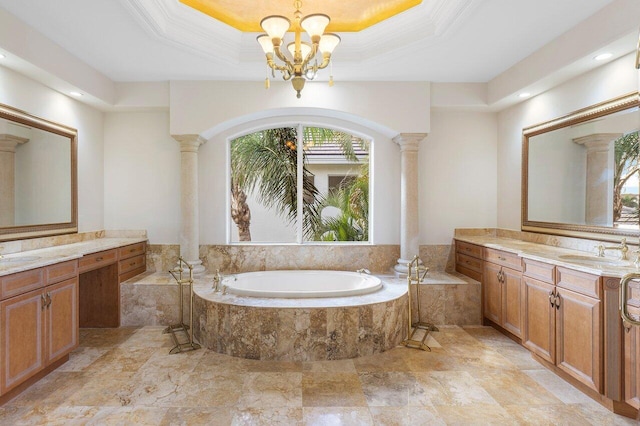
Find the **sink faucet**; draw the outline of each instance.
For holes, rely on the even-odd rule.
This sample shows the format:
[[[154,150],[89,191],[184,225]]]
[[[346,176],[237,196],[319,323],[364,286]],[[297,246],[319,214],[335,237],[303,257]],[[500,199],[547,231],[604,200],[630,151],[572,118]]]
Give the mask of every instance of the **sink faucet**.
[[[621,252],[620,259],[623,260],[627,260],[628,258],[627,254],[629,249],[626,243],[626,238],[622,238],[620,245],[616,246],[605,246],[602,244],[600,244],[596,247],[598,251],[598,257],[604,257],[605,251],[608,250],[618,250]]]
[[[220,288],[219,287],[222,280],[222,276],[220,273],[219,269],[216,269],[215,276],[214,274],[213,281],[213,286],[214,292],[219,292],[220,290]]]

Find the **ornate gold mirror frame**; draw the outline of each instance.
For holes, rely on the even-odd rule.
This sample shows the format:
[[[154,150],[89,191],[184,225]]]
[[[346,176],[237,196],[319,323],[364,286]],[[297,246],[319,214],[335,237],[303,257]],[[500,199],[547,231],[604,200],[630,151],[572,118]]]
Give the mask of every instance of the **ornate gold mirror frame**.
[[[0,119],[6,120],[10,126],[28,131],[35,130],[45,132],[46,141],[57,139],[57,143],[64,147],[59,151],[64,160],[64,164],[56,165],[54,162],[53,167],[70,167],[70,171],[59,169],[62,175],[68,176],[69,184],[65,179],[59,193],[49,194],[68,201],[70,205],[64,204],[64,209],[67,213],[54,223],[44,223],[51,221],[42,220],[43,223],[23,223],[28,221],[15,221],[10,225],[0,226],[0,241],[13,240],[72,233],[77,232],[78,205],[77,200],[77,130],[67,126],[40,118],[18,109],[0,103]],[[16,165],[12,154],[16,152],[15,146],[21,143],[27,144],[28,139],[9,134],[0,131],[0,154],[10,154],[5,160],[5,174]],[[9,185],[6,189],[9,195],[0,192],[0,196],[10,196],[13,201],[18,195],[19,190],[12,184],[15,177],[15,171],[11,170],[11,176],[5,176]],[[42,203],[41,210],[46,211],[47,203]],[[66,144],[68,138],[68,155]]]
[[[522,162],[522,224],[521,229],[525,231],[578,237],[583,238],[596,238],[613,241],[623,237],[638,237],[640,232],[636,229],[623,229],[607,226],[598,226],[586,224],[546,222],[533,220],[529,218],[529,153],[531,138],[560,129],[566,128],[595,119],[600,119],[606,116],[619,112],[640,107],[640,97],[638,93],[633,93],[582,109],[561,117],[523,129]]]

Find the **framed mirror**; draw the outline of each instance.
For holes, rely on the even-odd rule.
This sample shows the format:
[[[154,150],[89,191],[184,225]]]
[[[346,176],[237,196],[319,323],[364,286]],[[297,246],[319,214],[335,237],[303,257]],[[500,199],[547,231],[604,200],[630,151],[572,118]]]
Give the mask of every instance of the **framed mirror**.
[[[77,232],[77,130],[72,128],[37,117],[6,105],[0,104],[0,241],[37,237]]]
[[[523,129],[522,198],[522,230],[527,231],[590,238],[617,240],[621,237],[638,237],[640,229],[639,210],[640,165],[639,160],[640,98],[638,93],[633,93],[577,111],[556,119]]]

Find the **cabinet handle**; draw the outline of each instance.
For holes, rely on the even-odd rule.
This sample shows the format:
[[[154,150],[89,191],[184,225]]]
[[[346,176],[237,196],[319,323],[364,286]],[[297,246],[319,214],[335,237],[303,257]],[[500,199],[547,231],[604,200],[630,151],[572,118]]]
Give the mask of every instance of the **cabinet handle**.
[[[41,294],[42,303],[41,308],[41,310],[44,310],[47,306],[47,300],[45,294]]]
[[[128,265],[131,266],[135,266],[136,264],[136,262],[132,262]]]
[[[133,248],[128,251],[131,253],[132,253],[136,251],[136,250],[137,249]]]
[[[48,292],[46,295],[48,300],[47,305],[48,308],[51,305],[52,301],[51,294]]]
[[[556,309],[560,310],[560,301],[561,299],[559,295],[556,295],[555,300]]]
[[[549,294],[549,298],[550,304],[552,308],[555,307],[554,300],[555,302],[555,299],[553,291],[550,291]]]
[[[498,259],[502,261],[506,261],[506,258],[501,256],[498,256]]]
[[[103,260],[103,257],[97,257],[96,260],[96,262],[99,262]]]

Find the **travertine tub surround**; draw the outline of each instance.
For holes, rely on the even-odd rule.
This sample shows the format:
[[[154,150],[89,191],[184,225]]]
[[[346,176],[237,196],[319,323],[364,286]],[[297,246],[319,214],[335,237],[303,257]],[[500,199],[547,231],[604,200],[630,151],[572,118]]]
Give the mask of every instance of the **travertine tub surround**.
[[[376,274],[385,274],[392,270],[399,255],[399,245],[307,245],[303,246],[289,245],[201,245],[200,256],[209,273],[213,273],[217,269],[224,273],[233,273],[266,270],[293,269],[311,269],[354,270],[365,268]],[[431,271],[450,272],[454,271],[454,260],[451,243],[444,245],[425,245],[419,247],[419,255]],[[180,252],[180,245],[161,245],[149,244],[147,259],[148,270],[157,272],[166,271],[174,267]]]
[[[375,354],[397,346],[405,338],[407,319],[407,301],[404,281],[384,276],[385,287],[378,292],[366,295],[350,297],[303,299],[251,298],[213,292],[210,284],[200,282],[195,286],[194,311],[194,336],[203,346],[220,353],[243,358],[266,360],[306,361],[346,359]]]
[[[263,270],[292,269],[354,270],[365,267],[375,274],[390,273],[399,255],[399,245],[352,245],[346,246],[324,245],[295,246],[289,245],[213,245],[199,247],[204,262],[210,275],[218,268],[223,274]],[[121,323],[128,326],[163,325],[179,322],[177,309],[178,291],[174,281],[166,271],[174,267],[179,253],[179,245],[157,245],[149,244],[147,255],[147,273],[121,284]],[[420,255],[430,270],[428,278],[429,286],[422,286],[421,291],[424,306],[430,307],[421,311],[421,320],[442,324],[471,325],[480,323],[479,283],[459,277],[454,271],[451,276],[442,272],[454,270],[450,260],[451,245],[420,246]],[[203,280],[213,279],[204,275]]]

